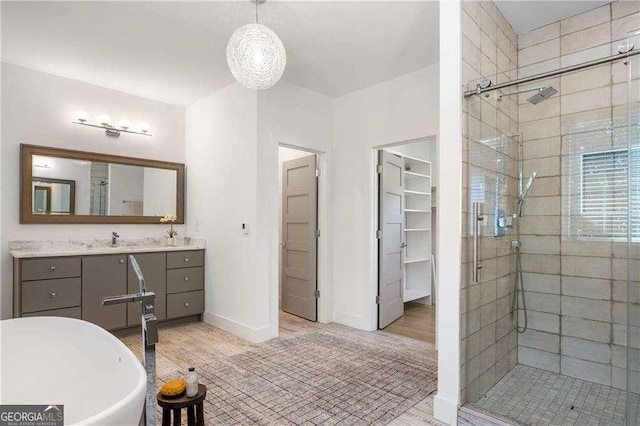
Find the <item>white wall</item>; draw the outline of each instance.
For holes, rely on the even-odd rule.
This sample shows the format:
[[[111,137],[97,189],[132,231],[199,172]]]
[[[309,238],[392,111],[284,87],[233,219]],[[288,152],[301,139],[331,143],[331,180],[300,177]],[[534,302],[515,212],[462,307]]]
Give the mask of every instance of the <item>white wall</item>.
[[[257,283],[256,222],[257,211],[256,198],[258,176],[257,171],[257,99],[256,92],[244,88],[235,83],[186,108],[188,169],[187,190],[187,221],[189,231],[196,231],[207,240],[205,298],[205,321],[251,340],[256,340],[257,317],[256,306]],[[241,223],[248,223],[249,235],[241,232]]]
[[[329,98],[283,81],[263,93],[247,90],[234,83],[187,108],[187,162],[188,166],[187,193],[187,214],[189,231],[207,238],[207,259],[205,321],[255,342],[263,341],[278,336],[278,292],[279,244],[278,221],[279,200],[278,179],[278,144],[292,145],[319,152],[329,150],[331,141],[331,118]],[[242,222],[249,224],[248,236],[241,232]]]
[[[461,10],[460,0],[453,0],[440,3],[440,71],[445,78],[440,81],[438,162],[440,169],[440,180],[438,184],[437,197],[439,230],[446,230],[446,236],[441,231],[438,236],[437,247],[438,316],[437,321],[438,349],[438,391],[434,399],[434,417],[450,425],[457,425],[457,411],[460,400],[461,381],[460,376],[460,306],[462,213],[462,70]]]
[[[261,326],[269,329],[270,336],[275,337],[278,331],[279,257],[278,213],[279,207],[278,174],[278,144],[297,147],[320,154],[320,168],[324,170],[319,182],[319,228],[328,231],[323,233],[318,242],[318,287],[324,293],[319,302],[318,319],[323,322],[330,321],[328,309],[330,294],[330,276],[321,272],[331,270],[329,250],[331,241],[329,219],[325,208],[328,204],[331,174],[330,165],[326,160],[331,154],[331,99],[323,95],[297,86],[282,80],[269,90],[258,92],[258,199],[257,250],[261,260],[257,270],[257,275],[261,282],[258,286],[260,293],[259,300],[269,300],[268,310],[264,311],[262,306],[256,307],[261,316],[260,321]]]
[[[2,119],[0,159],[2,185],[0,199],[2,205],[0,253],[2,260],[2,273],[0,289],[0,318],[9,318],[12,314],[12,274],[11,259],[8,252],[9,241],[47,238],[56,239],[81,238],[109,238],[111,231],[118,231],[123,238],[130,238],[162,235],[165,227],[160,225],[19,225],[20,143],[40,145],[169,161],[185,162],[185,143],[184,108],[170,105],[80,82],[8,64],[2,64]],[[151,125],[153,137],[122,134],[119,138],[109,138],[101,130],[71,124],[76,110],[85,110],[95,117],[99,114],[109,114],[114,122],[125,117],[135,123],[145,121]]]
[[[339,98],[332,101],[333,118],[332,183],[332,209],[331,214],[333,241],[332,259],[333,311],[333,321],[365,330],[376,330],[377,309],[374,301],[377,290],[377,275],[374,261],[376,254],[374,212],[374,147],[429,137],[438,134],[438,107],[439,89],[438,66],[434,65]]]

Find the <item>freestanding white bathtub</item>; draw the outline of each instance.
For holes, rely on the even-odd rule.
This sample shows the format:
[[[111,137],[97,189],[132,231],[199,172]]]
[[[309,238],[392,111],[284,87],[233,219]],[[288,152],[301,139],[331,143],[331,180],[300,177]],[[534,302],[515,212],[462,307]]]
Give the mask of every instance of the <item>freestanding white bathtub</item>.
[[[64,404],[64,425],[138,425],[143,411],[146,388],[146,373],[139,360],[121,341],[105,330],[88,322],[69,318],[51,317],[32,317],[0,321],[0,366],[1,404]]]

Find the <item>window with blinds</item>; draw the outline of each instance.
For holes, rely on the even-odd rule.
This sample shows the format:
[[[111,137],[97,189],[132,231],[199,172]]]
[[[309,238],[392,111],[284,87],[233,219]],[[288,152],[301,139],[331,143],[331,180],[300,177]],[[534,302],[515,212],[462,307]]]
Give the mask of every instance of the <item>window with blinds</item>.
[[[568,177],[573,180],[577,178],[579,182],[571,182],[572,191],[573,195],[569,198],[569,215],[566,223],[569,228],[569,235],[580,237],[610,239],[627,239],[627,214],[629,189],[627,172],[628,166],[628,151],[624,149],[579,154],[579,163],[580,169],[578,173],[573,173]],[[640,206],[640,149],[632,148],[631,153],[632,175],[630,185],[632,208],[635,212]],[[632,235],[634,240],[640,238],[640,215],[637,211],[632,218]]]

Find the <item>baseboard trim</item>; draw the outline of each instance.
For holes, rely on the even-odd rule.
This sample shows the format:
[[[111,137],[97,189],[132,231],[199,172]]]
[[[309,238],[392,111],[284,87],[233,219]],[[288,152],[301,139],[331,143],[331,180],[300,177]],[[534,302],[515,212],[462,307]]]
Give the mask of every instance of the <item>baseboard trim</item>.
[[[443,398],[438,395],[434,396],[434,401],[433,414],[434,418],[447,424],[453,426],[457,426],[458,414],[458,404],[452,401]]]
[[[376,329],[371,327],[371,326],[365,318],[360,316],[347,313],[343,312],[333,312],[333,322],[354,328],[365,331],[373,331]]]
[[[233,334],[244,339],[248,340],[253,343],[261,343],[277,337],[279,336],[276,328],[274,331],[274,327],[268,326],[258,328],[254,328],[220,315],[208,312],[204,312],[203,317],[203,321],[209,324]]]

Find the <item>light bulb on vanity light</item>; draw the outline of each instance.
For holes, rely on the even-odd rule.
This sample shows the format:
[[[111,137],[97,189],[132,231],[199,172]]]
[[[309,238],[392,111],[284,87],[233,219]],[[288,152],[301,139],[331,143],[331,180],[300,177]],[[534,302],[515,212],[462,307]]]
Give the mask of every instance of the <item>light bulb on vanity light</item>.
[[[109,116],[107,115],[100,115],[98,119],[98,122],[103,126],[110,126],[111,124],[111,120]]]
[[[88,119],[89,118],[89,114],[87,112],[83,111],[77,111],[75,116],[77,121],[81,123],[85,123]]]
[[[119,122],[119,127],[125,130],[129,129],[131,126],[131,124],[129,120],[124,119]]]
[[[142,123],[140,123],[139,127],[141,132],[143,133],[147,133],[150,131],[150,127],[148,123],[144,122]]]

